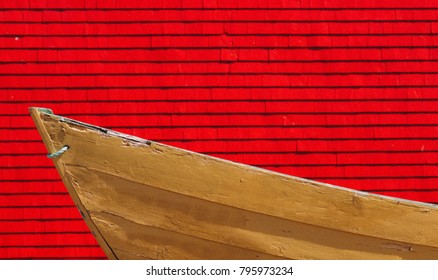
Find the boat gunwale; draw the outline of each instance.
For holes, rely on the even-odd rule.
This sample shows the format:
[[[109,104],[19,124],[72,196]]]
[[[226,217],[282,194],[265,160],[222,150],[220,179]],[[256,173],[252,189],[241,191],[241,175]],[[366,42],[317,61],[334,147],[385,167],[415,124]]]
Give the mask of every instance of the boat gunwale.
[[[40,113],[56,118],[61,122],[68,124],[75,125],[84,128],[93,130],[104,134],[122,139],[126,141],[131,141],[138,144],[148,145],[149,146],[153,144],[168,147],[179,150],[183,152],[198,155],[219,161],[233,164],[241,167],[250,168],[259,172],[275,174],[290,179],[299,180],[316,188],[315,182],[320,186],[324,186],[333,189],[349,192],[360,197],[372,197],[384,200],[389,200],[398,204],[402,204],[407,206],[428,207],[438,210],[438,204],[429,203],[383,195],[364,191],[357,190],[327,183],[308,179],[275,171],[269,170],[255,166],[215,157],[206,154],[200,153],[177,147],[171,146],[158,142],[127,134],[95,125],[90,124],[59,115],[53,113],[51,109],[39,107],[30,107],[28,110],[35,109]]]

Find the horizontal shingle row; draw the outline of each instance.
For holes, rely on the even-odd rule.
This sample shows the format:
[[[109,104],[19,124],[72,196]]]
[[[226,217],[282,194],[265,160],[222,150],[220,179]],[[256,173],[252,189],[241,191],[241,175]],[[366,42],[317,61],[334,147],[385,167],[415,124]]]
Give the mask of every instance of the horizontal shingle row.
[[[153,1],[127,0],[121,2],[117,1],[99,0],[56,0],[34,1],[11,0],[0,3],[0,8],[7,9],[118,9],[156,9],[171,8],[175,9],[190,8],[195,8],[199,9],[206,8],[221,8],[225,9],[232,8],[246,9],[244,8],[259,9],[313,9],[317,10],[322,9],[395,9],[399,8],[406,9],[424,8],[422,9],[436,8],[438,5],[438,1],[434,0],[411,1],[409,0],[372,0],[366,1],[356,0],[352,1],[334,0],[330,1],[320,0],[260,0],[259,1],[249,0],[236,1],[232,0],[157,0]]]

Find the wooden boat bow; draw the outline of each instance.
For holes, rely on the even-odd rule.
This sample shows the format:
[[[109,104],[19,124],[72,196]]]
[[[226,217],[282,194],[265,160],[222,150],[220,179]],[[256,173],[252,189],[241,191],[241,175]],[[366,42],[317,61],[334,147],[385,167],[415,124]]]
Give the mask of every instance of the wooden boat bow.
[[[434,205],[366,193],[286,175],[250,166],[232,162],[169,146],[55,115],[49,109],[29,108],[31,115],[50,155],[65,150],[52,159],[68,191],[100,245],[110,259],[438,259],[438,207]]]

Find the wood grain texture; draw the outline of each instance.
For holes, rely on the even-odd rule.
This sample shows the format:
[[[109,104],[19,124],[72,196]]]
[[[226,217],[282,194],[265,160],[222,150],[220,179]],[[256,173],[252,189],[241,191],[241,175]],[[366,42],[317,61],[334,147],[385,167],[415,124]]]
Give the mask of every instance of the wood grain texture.
[[[307,259],[432,259],[438,257],[438,238],[435,233],[438,229],[438,210],[436,206],[353,191],[215,158],[157,143],[139,139],[74,122],[52,115],[34,111],[35,117],[47,133],[46,141],[50,141],[49,148],[69,145],[70,149],[55,162],[63,178],[86,211],[87,223],[96,227],[108,246],[113,250],[115,258],[204,259],[208,258],[219,259],[261,259],[280,258]]]

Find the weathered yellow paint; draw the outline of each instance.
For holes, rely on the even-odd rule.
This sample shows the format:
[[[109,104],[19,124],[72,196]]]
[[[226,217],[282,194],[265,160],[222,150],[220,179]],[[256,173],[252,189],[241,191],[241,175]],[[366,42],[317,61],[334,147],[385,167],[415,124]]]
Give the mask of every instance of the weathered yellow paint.
[[[62,121],[60,117],[31,108],[32,115],[50,153],[68,144],[70,149],[54,161],[69,192],[80,209],[85,212],[86,222],[97,235],[99,243],[110,258],[171,259],[270,259],[283,258],[306,259],[438,259],[438,210],[436,206],[362,193],[264,170],[211,157],[144,140],[136,139],[66,120]]]

